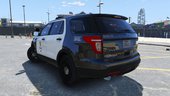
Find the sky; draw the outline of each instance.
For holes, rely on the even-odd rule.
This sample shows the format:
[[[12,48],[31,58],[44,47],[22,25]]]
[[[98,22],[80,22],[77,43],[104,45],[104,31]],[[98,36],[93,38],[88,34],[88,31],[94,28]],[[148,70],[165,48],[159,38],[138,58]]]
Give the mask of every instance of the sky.
[[[49,10],[50,16],[50,20],[54,20],[58,13],[59,14],[66,14],[70,12],[72,12],[76,14],[81,12],[83,11],[87,13],[91,12],[92,13],[98,13],[98,8],[97,6],[99,2],[99,0],[11,0],[12,4],[12,12],[13,20],[16,21],[23,21],[23,9],[22,5],[25,5],[26,19],[26,21],[37,21],[46,22],[48,21],[48,17],[47,13]],[[146,23],[148,24],[165,20],[169,17],[170,17],[170,0],[100,0],[104,3],[102,6],[102,13],[113,14],[117,14],[129,17],[131,17],[131,22],[137,22],[137,19],[138,13],[141,8],[145,8],[146,19]],[[9,0],[0,0],[0,18],[8,18],[10,17],[9,6]]]

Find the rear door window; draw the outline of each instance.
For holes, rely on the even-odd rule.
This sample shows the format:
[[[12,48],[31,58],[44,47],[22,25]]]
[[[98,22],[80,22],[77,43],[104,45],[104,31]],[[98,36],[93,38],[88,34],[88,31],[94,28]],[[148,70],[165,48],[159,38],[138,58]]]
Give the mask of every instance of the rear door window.
[[[84,33],[85,32],[85,28],[84,23],[82,20],[74,20],[72,21],[71,22],[71,31],[77,33]]]
[[[53,35],[62,34],[64,29],[64,21],[59,21],[54,23],[53,24],[53,25],[50,32],[50,35]]]

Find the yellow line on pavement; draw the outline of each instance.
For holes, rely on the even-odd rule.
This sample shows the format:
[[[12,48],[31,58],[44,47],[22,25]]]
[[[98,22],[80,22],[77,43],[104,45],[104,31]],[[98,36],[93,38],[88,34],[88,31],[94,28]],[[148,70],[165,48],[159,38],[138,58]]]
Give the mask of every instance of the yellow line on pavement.
[[[140,67],[136,69],[141,70],[154,71],[159,71],[170,72],[170,69],[157,68],[144,68]]]
[[[166,58],[170,58],[170,56],[142,56],[144,57],[141,56],[142,59],[153,59]]]

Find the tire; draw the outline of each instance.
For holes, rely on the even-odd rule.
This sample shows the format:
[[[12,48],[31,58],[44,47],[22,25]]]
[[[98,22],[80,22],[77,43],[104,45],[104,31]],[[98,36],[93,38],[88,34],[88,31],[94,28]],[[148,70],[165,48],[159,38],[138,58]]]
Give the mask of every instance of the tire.
[[[76,75],[76,70],[75,65],[72,59],[73,58],[71,58],[68,56],[64,55],[61,59],[59,65],[59,70],[60,76],[62,80],[65,85],[70,85],[68,86],[72,85],[77,81],[78,77]]]
[[[30,47],[27,52],[27,56],[31,62],[38,62],[39,60],[37,56],[37,54],[35,50],[33,49],[35,48]]]

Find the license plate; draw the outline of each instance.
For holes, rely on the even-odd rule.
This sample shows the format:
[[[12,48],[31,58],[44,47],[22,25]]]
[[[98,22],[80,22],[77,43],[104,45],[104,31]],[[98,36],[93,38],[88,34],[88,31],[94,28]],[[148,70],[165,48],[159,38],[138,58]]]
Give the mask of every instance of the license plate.
[[[123,40],[123,48],[127,48],[131,47],[131,40]]]

